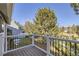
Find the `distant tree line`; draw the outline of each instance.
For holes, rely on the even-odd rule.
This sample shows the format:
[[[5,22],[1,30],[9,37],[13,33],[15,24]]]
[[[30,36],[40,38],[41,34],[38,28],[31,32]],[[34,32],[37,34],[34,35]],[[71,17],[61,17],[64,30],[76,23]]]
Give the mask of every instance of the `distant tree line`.
[[[79,36],[79,25],[74,25],[74,24],[71,26],[65,27],[61,27],[60,30],[60,32],[65,32],[63,31],[67,30],[67,33],[78,34]]]

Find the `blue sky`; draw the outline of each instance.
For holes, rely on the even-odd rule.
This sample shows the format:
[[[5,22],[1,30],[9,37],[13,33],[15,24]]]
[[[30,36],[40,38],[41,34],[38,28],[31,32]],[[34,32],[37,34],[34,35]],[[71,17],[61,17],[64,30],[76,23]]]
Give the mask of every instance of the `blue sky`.
[[[55,3],[50,3],[52,4],[48,3],[50,4],[46,3],[16,3],[18,4],[14,4],[13,12],[12,16],[12,20],[15,20],[21,24],[24,25],[26,21],[33,21],[34,18],[36,13],[39,8],[46,8],[44,7],[49,8],[52,10],[54,10],[57,17],[57,24],[60,26],[68,26],[74,24],[79,25],[79,16],[75,14],[75,13],[71,7],[70,4],[62,3],[61,4]]]

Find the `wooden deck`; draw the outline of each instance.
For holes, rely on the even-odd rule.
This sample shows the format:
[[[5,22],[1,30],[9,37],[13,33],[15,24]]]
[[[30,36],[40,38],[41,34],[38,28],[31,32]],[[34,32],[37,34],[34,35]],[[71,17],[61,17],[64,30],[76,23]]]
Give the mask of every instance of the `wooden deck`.
[[[26,47],[12,51],[5,54],[3,55],[6,56],[46,56],[46,53],[45,53],[36,47],[34,46],[28,46],[30,47]]]

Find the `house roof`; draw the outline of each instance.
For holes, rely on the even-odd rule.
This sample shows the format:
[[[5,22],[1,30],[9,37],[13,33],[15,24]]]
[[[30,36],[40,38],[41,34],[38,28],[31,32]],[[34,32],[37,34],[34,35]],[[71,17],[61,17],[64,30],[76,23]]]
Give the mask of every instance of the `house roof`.
[[[19,27],[15,22],[14,20],[11,20],[10,25],[7,25],[14,28],[19,29]]]
[[[12,12],[13,4],[9,3],[0,3],[0,16],[1,16],[3,21],[8,24],[9,24],[11,20]]]

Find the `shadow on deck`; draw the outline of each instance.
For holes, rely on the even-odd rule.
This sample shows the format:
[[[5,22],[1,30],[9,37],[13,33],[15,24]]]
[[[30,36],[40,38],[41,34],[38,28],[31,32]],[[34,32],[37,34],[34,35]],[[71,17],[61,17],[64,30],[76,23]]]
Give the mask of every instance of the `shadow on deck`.
[[[14,50],[4,54],[4,56],[46,56],[46,53],[37,48],[38,47],[33,46],[29,46],[27,47],[26,47],[19,49]]]

